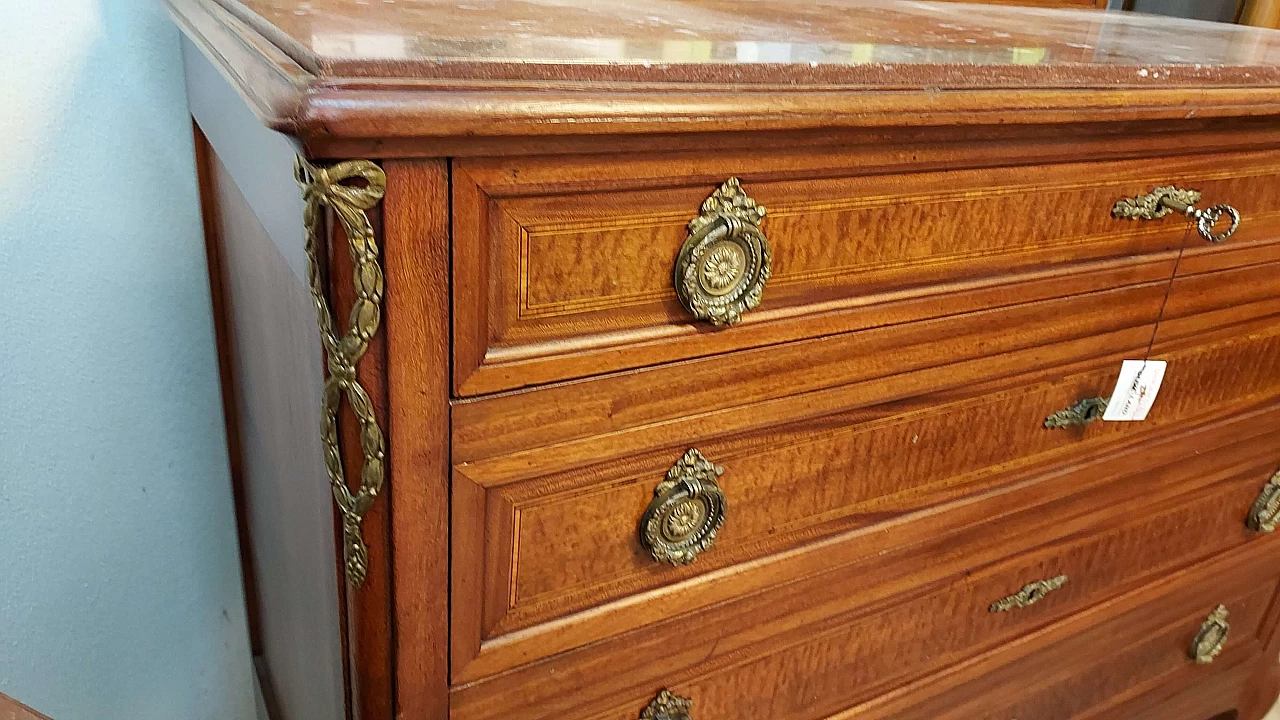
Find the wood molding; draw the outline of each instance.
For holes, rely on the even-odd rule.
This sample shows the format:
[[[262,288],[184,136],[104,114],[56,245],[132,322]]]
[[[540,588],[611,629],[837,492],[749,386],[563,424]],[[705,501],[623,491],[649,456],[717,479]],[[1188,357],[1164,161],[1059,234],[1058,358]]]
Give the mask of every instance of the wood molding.
[[[171,15],[182,30],[213,62],[259,117],[280,131],[293,130],[307,87],[314,77],[273,44],[213,0],[165,0]]]
[[[0,720],[51,720],[51,718],[41,714],[10,697],[0,692]]]
[[[693,64],[464,62],[420,63],[409,69],[392,63],[370,68],[316,56],[236,0],[165,0],[178,23],[220,66],[268,125],[318,144],[334,139],[450,138],[455,148],[483,138],[653,134],[954,125],[1004,125],[1280,115],[1280,70],[1266,64],[1214,65],[1211,72],[1175,64],[1157,64],[1145,80],[1126,65],[1006,65],[976,73],[970,63],[903,64],[887,75],[879,63],[840,65],[753,63],[718,66]]]

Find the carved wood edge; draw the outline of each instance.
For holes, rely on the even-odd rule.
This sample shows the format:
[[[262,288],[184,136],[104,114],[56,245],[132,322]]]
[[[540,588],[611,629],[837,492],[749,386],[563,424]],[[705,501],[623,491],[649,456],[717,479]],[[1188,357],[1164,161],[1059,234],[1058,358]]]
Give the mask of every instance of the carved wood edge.
[[[245,31],[241,22],[212,0],[164,0],[171,17],[188,39],[206,56],[219,72],[235,89],[265,126],[289,134],[296,133],[306,91],[310,84],[310,74],[265,40]],[[250,80],[250,76],[259,79],[255,82]]]
[[[256,33],[303,69],[314,75],[322,74],[322,63],[312,52],[264,18],[237,0],[209,0],[218,4],[227,12],[242,22],[244,26]]]
[[[0,692],[0,716],[8,720],[50,720],[52,719],[19,702],[15,699]]]
[[[584,136],[879,127],[1048,123],[1180,119],[1193,107],[1197,118],[1280,115],[1280,89],[1265,87],[1199,87],[1125,88],[1108,86],[1104,71],[1090,92],[1035,76],[1036,68],[1017,70],[1028,76],[985,85],[952,83],[946,104],[937,103],[937,77],[913,90],[864,83],[860,92],[850,94],[848,73],[805,85],[801,93],[787,80],[762,78],[726,89],[725,84],[682,75],[701,70],[669,66],[648,77],[613,77],[626,68],[598,67],[600,77],[565,83],[555,72],[566,64],[550,63],[544,68],[513,62],[473,62],[425,63],[415,72],[437,76],[379,78],[374,91],[357,62],[327,62],[236,0],[165,0],[181,27],[220,67],[272,128],[298,136],[314,135],[320,140],[372,138],[396,138],[442,138]],[[251,52],[232,63],[223,51],[232,42]],[[267,86],[285,77],[293,90],[286,95]],[[1237,68],[1240,77],[1257,76],[1258,68]],[[529,107],[547,108],[542,114],[530,114]],[[778,73],[777,67],[753,70]],[[571,117],[576,122],[548,122]],[[583,94],[594,82],[599,88]]]

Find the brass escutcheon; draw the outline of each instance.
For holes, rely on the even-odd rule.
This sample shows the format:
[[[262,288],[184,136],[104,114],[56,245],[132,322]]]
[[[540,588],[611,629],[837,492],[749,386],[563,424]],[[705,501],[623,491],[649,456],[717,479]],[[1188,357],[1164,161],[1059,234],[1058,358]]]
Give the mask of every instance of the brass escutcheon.
[[[1253,504],[1246,520],[1246,526],[1252,530],[1262,532],[1273,532],[1280,521],[1280,472],[1276,472],[1264,486]]]
[[[989,612],[994,613],[1003,612],[1036,604],[1049,593],[1062,587],[1068,580],[1067,576],[1061,575],[1049,579],[1037,581],[1026,585],[1018,592],[996,601],[989,606]]]
[[[767,211],[741,190],[738,178],[730,178],[702,204],[700,215],[688,223],[689,233],[681,249],[674,269],[673,282],[678,299],[695,318],[708,321],[717,327],[737,324],[743,314],[759,305],[765,285],[771,275],[771,248],[760,224]]]
[[[1240,224],[1240,213],[1230,205],[1221,204],[1202,209],[1193,206],[1201,200],[1201,193],[1195,190],[1181,189],[1171,186],[1161,186],[1149,193],[1117,201],[1111,211],[1113,217],[1124,219],[1147,220],[1160,218],[1172,212],[1179,212],[1194,220],[1199,234],[1207,240],[1214,242],[1224,241],[1234,233]],[[1226,230],[1220,233],[1214,233],[1215,228],[1224,216],[1230,220]]]
[[[689,449],[684,455],[666,474],[666,479],[656,487],[653,498],[641,519],[639,527],[640,541],[656,561],[679,566],[693,562],[700,552],[707,550],[714,544],[716,534],[724,522],[725,497],[716,480],[725,470],[710,462],[696,449]]]
[[[1055,429],[1087,425],[1101,418],[1107,410],[1108,400],[1101,397],[1094,397],[1079,401],[1076,405],[1054,413],[1045,419],[1044,428]]]
[[[692,700],[674,694],[664,689],[658,695],[640,714],[640,720],[691,720]]]
[[[1223,605],[1219,605],[1208,617],[1199,630],[1192,643],[1190,650],[1190,655],[1197,664],[1209,664],[1219,655],[1225,645],[1229,631],[1229,625],[1226,619],[1230,613]]]

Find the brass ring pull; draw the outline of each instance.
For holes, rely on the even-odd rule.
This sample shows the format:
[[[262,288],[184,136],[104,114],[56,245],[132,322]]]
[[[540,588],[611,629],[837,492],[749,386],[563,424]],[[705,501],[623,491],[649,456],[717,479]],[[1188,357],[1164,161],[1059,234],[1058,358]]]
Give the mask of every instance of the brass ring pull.
[[[659,694],[640,714],[640,720],[691,720],[692,701],[688,699],[674,694],[664,689]]]
[[[1276,472],[1264,486],[1253,504],[1246,520],[1246,525],[1248,529],[1260,532],[1273,532],[1280,521],[1280,472]]]
[[[1067,583],[1068,579],[1064,574],[1049,579],[1037,581],[1026,585],[1018,592],[996,601],[989,606],[989,612],[997,613],[1030,606],[1036,604],[1049,593],[1060,588]]]
[[[1219,605],[1208,617],[1193,640],[1190,650],[1190,655],[1197,664],[1209,664],[1219,655],[1225,645],[1229,631],[1229,625],[1226,620],[1229,614],[1228,610],[1223,605]]]
[[[1196,219],[1198,232],[1206,239],[1212,242],[1221,242],[1233,235],[1240,223],[1240,213],[1230,205],[1220,204],[1202,210],[1188,208],[1186,212]],[[1224,213],[1230,218],[1230,225],[1224,232],[1216,234],[1213,231]]]
[[[678,566],[692,563],[700,553],[713,545],[718,531],[724,522],[725,497],[716,480],[725,470],[711,463],[696,449],[691,449],[666,473],[666,479],[655,488],[654,497],[642,517],[639,527],[640,541],[656,561]]]
[[[1082,426],[1087,425],[1101,418],[1105,413],[1108,406],[1108,399],[1101,397],[1094,397],[1081,400],[1075,405],[1048,416],[1044,422],[1044,427],[1050,429],[1057,429],[1075,426]]]
[[[689,233],[680,251],[674,270],[673,282],[678,299],[695,318],[709,321],[716,326],[729,326],[737,323],[743,314],[759,305],[765,285],[771,275],[771,248],[759,224],[767,211],[743,192],[736,178],[730,178],[702,204],[700,215],[688,223]]]
[[[1197,230],[1202,237],[1212,242],[1221,242],[1230,237],[1238,228],[1241,218],[1239,212],[1230,205],[1220,204],[1204,209],[1199,209],[1193,206],[1202,199],[1200,191],[1180,189],[1172,186],[1156,187],[1151,193],[1117,201],[1112,210],[1113,217],[1128,219],[1156,219],[1175,211],[1180,212],[1196,221]],[[1230,223],[1226,230],[1220,233],[1214,233],[1215,228],[1224,215],[1229,218]]]

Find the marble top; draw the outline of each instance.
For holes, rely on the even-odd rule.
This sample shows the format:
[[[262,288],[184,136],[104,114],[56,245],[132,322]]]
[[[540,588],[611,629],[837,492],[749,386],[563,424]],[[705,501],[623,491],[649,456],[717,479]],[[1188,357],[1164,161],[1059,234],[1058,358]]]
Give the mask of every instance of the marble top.
[[[1280,80],[1280,31],[1112,11],[1027,8],[959,3],[879,0],[218,0],[259,28],[301,64],[319,76],[515,80],[626,81],[961,87],[980,86],[1098,86],[1271,85]]]

